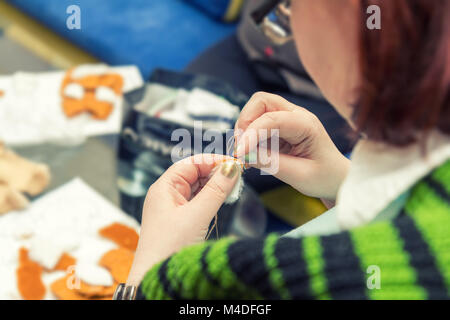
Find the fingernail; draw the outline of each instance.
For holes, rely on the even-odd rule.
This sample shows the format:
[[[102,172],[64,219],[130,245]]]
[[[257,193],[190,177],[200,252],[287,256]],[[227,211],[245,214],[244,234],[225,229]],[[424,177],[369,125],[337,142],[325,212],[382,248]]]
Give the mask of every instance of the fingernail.
[[[232,178],[238,173],[239,169],[239,167],[235,161],[229,161],[224,163],[223,163],[221,167],[221,173],[226,177],[231,179]]]

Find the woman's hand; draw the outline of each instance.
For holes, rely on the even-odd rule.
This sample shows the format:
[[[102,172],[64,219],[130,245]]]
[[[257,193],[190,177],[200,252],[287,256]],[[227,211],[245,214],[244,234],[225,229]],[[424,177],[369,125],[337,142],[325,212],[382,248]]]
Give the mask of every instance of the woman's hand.
[[[279,150],[278,169],[273,175],[306,195],[322,198],[328,204],[334,201],[339,187],[346,175],[349,167],[350,161],[339,152],[319,120],[315,115],[305,109],[291,103],[279,96],[267,93],[261,92],[254,94],[243,109],[236,125],[238,145],[236,153],[239,157],[257,149],[264,137],[259,130],[279,129]],[[263,169],[259,160],[254,166]],[[266,137],[272,139],[269,131]]]
[[[228,158],[222,155],[201,154],[179,161],[173,165],[150,187],[144,204],[139,242],[132,267],[127,281],[128,285],[138,285],[147,271],[154,265],[179,250],[185,246],[204,240],[210,223],[236,183],[240,167],[233,160],[225,162]],[[216,163],[223,163],[209,180],[208,178]]]

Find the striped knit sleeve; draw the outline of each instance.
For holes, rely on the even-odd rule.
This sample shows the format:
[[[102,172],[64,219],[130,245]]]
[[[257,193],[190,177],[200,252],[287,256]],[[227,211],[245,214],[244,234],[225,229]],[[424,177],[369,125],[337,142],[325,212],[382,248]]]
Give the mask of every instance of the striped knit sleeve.
[[[147,273],[139,289],[147,299],[428,299],[448,299],[450,294],[450,237],[448,233],[450,222],[450,162],[429,176],[416,185],[402,213],[393,221],[375,223],[335,235],[306,237],[298,239],[282,238],[272,234],[264,239],[254,240],[223,239],[215,242],[210,241],[183,249],[166,260],[155,266]]]

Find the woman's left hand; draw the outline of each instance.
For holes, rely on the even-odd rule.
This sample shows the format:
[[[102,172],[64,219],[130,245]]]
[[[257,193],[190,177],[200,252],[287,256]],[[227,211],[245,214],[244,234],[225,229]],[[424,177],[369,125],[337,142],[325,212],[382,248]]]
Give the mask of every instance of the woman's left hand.
[[[147,271],[155,264],[161,261],[185,246],[204,240],[211,221],[235,185],[240,168],[233,159],[222,155],[200,154],[180,161],[171,166],[149,189],[143,208],[140,237],[133,264],[126,284],[133,285],[138,285]],[[220,162],[223,162],[221,166],[210,179],[208,178],[213,168]]]

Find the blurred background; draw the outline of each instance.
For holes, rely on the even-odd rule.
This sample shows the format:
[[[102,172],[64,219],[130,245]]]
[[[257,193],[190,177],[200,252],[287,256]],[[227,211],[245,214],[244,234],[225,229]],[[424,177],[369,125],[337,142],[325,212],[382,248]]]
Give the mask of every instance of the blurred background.
[[[213,1],[191,0],[135,0],[131,1],[71,0],[0,0],[0,75],[11,75],[17,72],[41,72],[65,70],[81,65],[103,63],[113,66],[133,65],[138,68],[144,81],[151,80],[171,85],[181,80],[173,80],[174,75],[160,74],[157,70],[168,70],[181,74],[185,72],[214,75],[214,71],[208,71],[214,63],[199,58],[210,49],[235,37],[245,0],[217,0]],[[121,133],[105,134],[87,137],[84,141],[61,143],[48,142],[12,146],[15,152],[30,160],[47,164],[52,174],[51,183],[47,191],[57,188],[74,177],[80,177],[101,194],[139,220],[139,207],[147,188],[157,177],[158,169],[164,170],[167,163],[151,173],[134,172],[136,157],[132,157],[129,150],[121,153],[123,126]],[[325,210],[317,199],[311,199],[299,194],[287,186],[265,181],[254,183],[250,176],[249,190],[251,201],[256,201],[265,213],[255,235],[272,231],[284,232],[309,220]],[[125,96],[123,123],[130,123],[128,112],[143,95],[138,89]],[[242,90],[235,104],[241,107],[253,90],[233,81],[224,76],[224,86],[229,84]],[[79,7],[79,27],[69,28],[68,23],[75,23],[74,12],[67,8],[74,5]],[[224,63],[234,62],[236,52],[222,50],[227,59]],[[194,86],[196,79],[187,81],[178,87]],[[157,161],[154,154],[147,160],[147,164]],[[300,210],[304,214],[298,215],[291,214]],[[210,79],[205,79],[203,83],[209,83]]]

